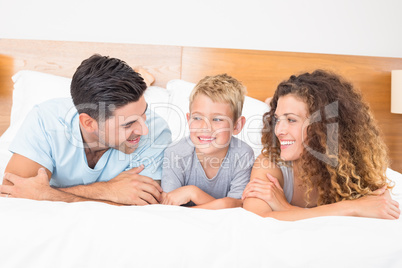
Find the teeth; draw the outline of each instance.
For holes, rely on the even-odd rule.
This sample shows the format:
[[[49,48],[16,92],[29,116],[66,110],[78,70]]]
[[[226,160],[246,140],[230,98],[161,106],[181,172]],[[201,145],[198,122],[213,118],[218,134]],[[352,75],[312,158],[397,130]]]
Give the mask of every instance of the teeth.
[[[280,144],[283,145],[291,145],[295,143],[295,141],[281,141]]]
[[[213,138],[203,138],[199,137],[200,140],[203,141],[211,141],[215,139]]]

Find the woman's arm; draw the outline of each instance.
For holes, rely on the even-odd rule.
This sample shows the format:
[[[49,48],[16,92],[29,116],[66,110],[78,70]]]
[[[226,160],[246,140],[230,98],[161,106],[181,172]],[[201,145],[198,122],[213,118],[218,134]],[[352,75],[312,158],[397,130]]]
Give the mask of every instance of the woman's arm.
[[[271,217],[280,220],[291,221],[304,219],[323,216],[354,216],[387,219],[398,219],[400,214],[399,205],[397,202],[391,199],[388,190],[384,194],[376,196],[368,196],[355,200],[342,201],[337,203],[310,208],[310,209],[291,206],[289,210],[283,211],[265,211],[258,213],[258,211],[255,213],[263,217]],[[245,202],[243,207],[246,209],[254,212],[255,210]]]
[[[283,176],[281,170],[274,164],[262,155],[259,155],[256,159],[251,172],[250,179],[250,183],[246,187],[243,193],[242,199],[243,201],[243,208],[250,211],[262,216],[268,214],[273,211],[270,205],[264,200],[265,196],[266,198],[264,189],[263,189],[257,185],[260,180],[269,184],[269,181],[266,174],[270,174],[277,178],[280,185],[283,187]]]
[[[307,209],[294,206],[286,202],[280,183],[276,183],[264,176],[264,173],[268,173],[275,177],[274,173],[278,174],[276,170],[265,166],[271,166],[261,160],[253,166],[251,181],[255,177],[264,182],[259,185],[260,190],[252,191],[249,186],[252,182],[247,186],[243,195],[243,208],[264,217],[272,217],[281,220],[287,220],[291,221],[322,216],[355,216],[388,219],[395,219],[399,218],[400,212],[398,203],[392,199],[388,191],[385,188],[377,190],[376,195],[368,196],[355,200],[343,201],[336,203]],[[280,178],[283,183],[283,176]],[[276,207],[280,208],[277,211]],[[275,211],[270,208],[273,207]]]

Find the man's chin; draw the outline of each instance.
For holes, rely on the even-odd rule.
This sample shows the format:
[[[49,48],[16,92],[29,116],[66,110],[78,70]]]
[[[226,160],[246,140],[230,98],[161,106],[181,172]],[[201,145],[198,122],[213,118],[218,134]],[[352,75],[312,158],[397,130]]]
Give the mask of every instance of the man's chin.
[[[118,149],[118,150],[126,154],[131,154],[139,147],[137,146],[131,147],[125,146],[123,146]]]

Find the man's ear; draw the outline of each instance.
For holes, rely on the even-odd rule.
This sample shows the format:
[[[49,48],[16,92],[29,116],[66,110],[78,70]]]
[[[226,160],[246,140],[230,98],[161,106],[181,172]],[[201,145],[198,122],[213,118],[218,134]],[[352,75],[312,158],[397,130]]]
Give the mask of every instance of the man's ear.
[[[233,135],[236,135],[240,133],[245,124],[246,120],[244,116],[241,116],[241,117],[237,119],[234,125],[234,128]]]
[[[79,116],[79,120],[80,124],[86,131],[87,132],[96,132],[98,129],[98,122],[93,118],[87,114],[85,113],[80,113]]]

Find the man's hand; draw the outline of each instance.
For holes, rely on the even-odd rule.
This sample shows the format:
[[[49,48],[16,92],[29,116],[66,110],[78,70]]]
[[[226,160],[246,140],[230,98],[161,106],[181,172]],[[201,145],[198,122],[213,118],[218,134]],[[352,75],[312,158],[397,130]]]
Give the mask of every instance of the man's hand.
[[[114,178],[107,182],[104,182],[105,190],[104,188],[105,193],[104,194],[109,197],[108,200],[118,203],[122,204],[133,205],[138,205],[157,204],[161,201],[161,197],[162,189],[158,183],[152,179],[148,177],[144,176],[138,174],[144,169],[144,165],[127,171],[124,171]]]
[[[47,195],[55,189],[50,188],[49,180],[48,176],[44,168],[39,168],[37,176],[28,178],[23,178],[14,174],[8,173],[4,174],[4,180],[7,180],[14,185],[1,185],[0,187],[1,197],[7,197],[24,198],[38,200],[48,200]]]

